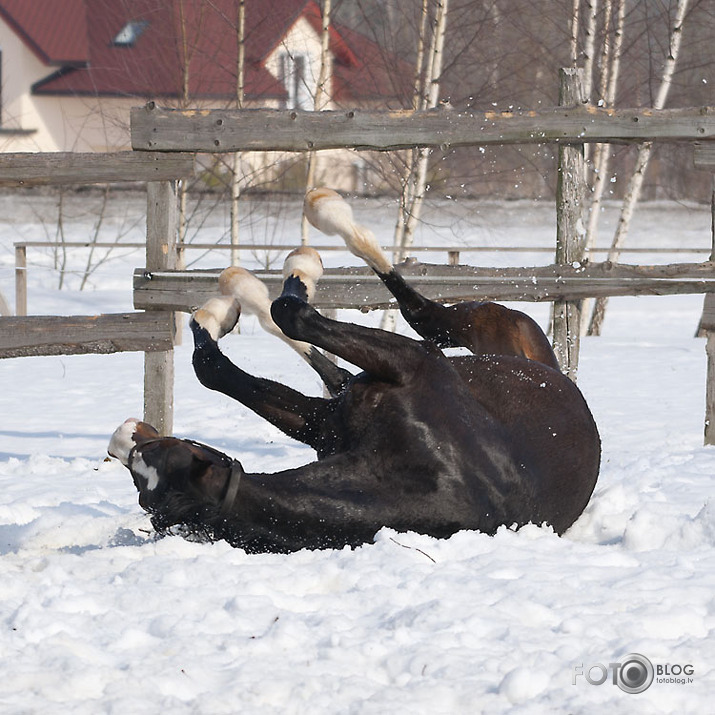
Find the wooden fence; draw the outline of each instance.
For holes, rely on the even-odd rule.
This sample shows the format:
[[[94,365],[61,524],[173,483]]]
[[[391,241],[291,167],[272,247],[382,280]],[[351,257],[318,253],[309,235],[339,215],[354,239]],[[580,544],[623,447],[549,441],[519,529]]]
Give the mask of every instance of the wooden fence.
[[[417,146],[453,146],[522,143],[555,143],[559,145],[556,264],[537,268],[479,269],[466,266],[407,265],[401,269],[428,297],[447,302],[461,299],[538,300],[555,302],[554,342],[563,370],[575,378],[580,330],[580,299],[598,296],[715,292],[715,266],[712,262],[637,266],[583,262],[582,232],[585,189],[583,165],[584,142],[702,141],[698,155],[701,168],[714,166],[711,140],[715,139],[715,108],[664,110],[604,110],[577,102],[579,73],[568,70],[562,72],[562,107],[531,112],[467,114],[446,110],[389,113],[373,112],[306,112],[267,110],[165,110],[152,103],[131,111],[133,153],[120,155],[132,168],[117,168],[114,155],[90,155],[95,163],[92,181],[147,181],[147,237],[145,266],[134,271],[134,307],[160,319],[152,329],[162,337],[128,348],[145,350],[145,417],[164,433],[171,432],[173,396],[173,354],[166,337],[173,330],[173,311],[193,309],[216,289],[216,271],[177,271],[177,219],[176,180],[190,173],[194,162],[190,152],[270,151],[275,150],[307,151],[335,147],[384,150]],[[368,309],[387,306],[390,298],[375,276],[365,268],[328,269],[319,285],[315,304],[322,308],[353,307]],[[52,171],[41,168],[46,158],[0,155],[0,184],[55,183]],[[70,342],[95,352],[126,348],[106,335],[98,340],[78,321]],[[715,392],[715,340],[708,338],[709,367],[706,442],[715,441],[715,425],[713,396]],[[88,173],[78,167],[85,161],[73,155],[57,159],[56,174],[63,183],[88,183]],[[258,273],[275,295],[282,280],[278,270]],[[43,350],[27,338],[9,351]],[[108,178],[101,165],[112,166],[113,178]]]
[[[113,315],[60,317],[56,316],[0,317],[0,357],[90,353],[107,353],[131,350],[145,352],[144,409],[146,419],[153,421],[164,431],[170,431],[173,400],[173,350],[175,330],[174,314],[166,312],[138,312]],[[177,203],[174,189],[176,181],[194,175],[194,154],[169,154],[130,152],[105,154],[53,153],[0,154],[0,186],[36,186],[124,182],[147,182],[147,227],[146,268],[160,269],[173,267],[172,257],[164,253],[164,247],[174,241],[175,228],[166,217],[175,214],[172,204]],[[22,291],[25,274],[24,267],[16,266],[17,291]]]
[[[581,330],[580,300],[585,296],[684,293],[709,293],[715,290],[715,268],[711,262],[662,266],[617,266],[583,262],[583,230],[587,188],[585,184],[584,143],[700,142],[708,153],[715,136],[715,107],[668,110],[610,109],[592,107],[582,103],[582,78],[579,70],[561,70],[561,106],[537,111],[491,112],[460,112],[448,109],[405,112],[305,112],[290,110],[170,110],[151,102],[131,113],[132,145],[135,150],[165,152],[312,151],[342,147],[364,150],[393,150],[417,146],[444,147],[538,143],[559,144],[555,265],[542,268],[523,268],[479,273],[466,267],[417,267],[411,275],[417,286],[433,299],[447,301],[468,298],[554,301],[554,347],[563,370],[575,379]],[[135,307],[185,310],[199,304],[215,281],[215,275],[200,272],[136,271],[135,276]],[[363,309],[386,306],[389,297],[373,275],[364,268],[325,272],[315,300],[318,307],[342,307],[358,295]],[[710,414],[715,414],[715,404],[709,403],[706,419],[706,441],[715,441],[715,427],[710,431]],[[269,271],[260,275],[275,292],[281,278]]]
[[[458,267],[464,254],[483,253],[554,254],[554,246],[482,246],[466,245],[454,246],[421,245],[409,247],[410,263],[416,262],[413,254],[427,253],[436,254],[446,254],[447,265]],[[29,267],[27,255],[28,249],[57,248],[58,242],[46,241],[23,241],[14,243],[15,257],[15,315],[20,316],[27,315],[28,297],[27,288]],[[215,251],[224,252],[236,250],[244,252],[286,254],[296,248],[294,244],[270,244],[242,243],[236,244],[195,242],[180,244],[177,248],[179,265],[185,265],[185,253],[195,250],[205,252]],[[684,255],[711,254],[712,248],[682,246],[669,248],[661,247],[623,247],[621,254]],[[62,241],[62,249],[98,248],[103,249],[145,249],[146,242]],[[329,245],[311,244],[319,253],[334,252],[349,253],[344,245]],[[607,247],[592,247],[585,252],[585,258],[609,252]],[[180,300],[177,310],[186,310],[196,305],[195,298]],[[324,289],[319,296],[319,300],[328,300],[333,308],[338,298],[334,294],[328,298]],[[392,255],[402,248],[395,245],[383,245],[381,249]],[[261,275],[270,283],[278,273],[274,271],[262,271]],[[623,272],[619,266],[617,272],[609,271],[608,277],[616,281]],[[500,275],[497,269],[488,269],[487,277],[493,275]],[[521,300],[539,300],[544,298],[521,296]],[[353,271],[349,270],[334,276],[350,276]],[[435,267],[425,266],[422,271],[433,271]],[[657,272],[661,269],[654,268],[653,278],[658,278]],[[169,279],[177,279],[177,274],[170,274]],[[174,290],[179,290],[179,286],[174,281]],[[360,271],[355,271],[356,278],[361,276]],[[694,264],[696,272],[701,264]],[[141,286],[141,280],[137,278],[137,285]],[[685,264],[677,264],[679,270]],[[373,307],[385,307],[381,303]],[[534,268],[536,274],[542,269]],[[356,304],[349,307],[362,307]]]

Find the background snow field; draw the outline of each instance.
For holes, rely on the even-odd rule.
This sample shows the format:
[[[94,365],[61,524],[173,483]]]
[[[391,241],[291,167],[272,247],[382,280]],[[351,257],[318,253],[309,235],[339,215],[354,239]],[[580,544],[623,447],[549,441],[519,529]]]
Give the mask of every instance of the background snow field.
[[[602,471],[595,493],[583,516],[561,539],[546,528],[501,529],[494,537],[464,531],[445,541],[383,529],[372,544],[355,549],[250,556],[223,543],[194,543],[177,536],[154,540],[127,470],[104,457],[111,432],[127,417],[142,415],[142,354],[11,359],[0,364],[0,713],[360,713],[703,713],[711,711],[715,685],[715,450],[702,446],[706,363],[703,339],[695,338],[703,296],[612,299],[602,337],[583,340],[579,384],[594,413],[603,441]],[[188,343],[176,348],[175,434],[207,442],[239,458],[250,471],[275,471],[310,461],[314,455],[236,403],[204,389],[193,376]],[[553,241],[552,204],[466,204],[433,208],[418,239],[425,244],[460,242],[545,245]],[[29,297],[31,314],[67,314],[131,310],[131,269],[142,264],[141,251],[127,252],[94,273],[89,291],[79,292],[71,275],[68,290],[58,291],[49,255],[31,254]],[[320,384],[301,359],[249,319],[222,343],[228,355],[245,369],[320,395]],[[709,245],[708,207],[657,204],[640,207],[631,245]],[[9,300],[13,293],[12,242],[43,232],[25,203],[4,200],[0,237],[0,288]],[[656,679],[644,693],[630,695],[611,683],[611,665],[630,653],[641,653],[657,667],[693,665],[691,678]],[[355,202],[356,217],[390,243],[394,209],[385,202]],[[516,265],[550,261],[549,256],[504,254],[467,259]],[[281,242],[298,241],[298,204],[276,231]],[[608,669],[606,683],[592,686],[581,673],[600,663]],[[117,218],[128,224],[143,202],[127,199]],[[380,316],[342,311],[340,318],[376,325]],[[548,305],[518,305],[546,325]],[[221,266],[227,254],[204,256],[196,265]],[[332,265],[355,263],[346,253],[324,257]],[[74,237],[85,236],[89,224],[78,221],[68,227]],[[666,262],[679,257],[639,256],[629,262]],[[80,251],[70,255],[72,265],[81,267],[87,256]],[[204,230],[222,233],[222,224]]]

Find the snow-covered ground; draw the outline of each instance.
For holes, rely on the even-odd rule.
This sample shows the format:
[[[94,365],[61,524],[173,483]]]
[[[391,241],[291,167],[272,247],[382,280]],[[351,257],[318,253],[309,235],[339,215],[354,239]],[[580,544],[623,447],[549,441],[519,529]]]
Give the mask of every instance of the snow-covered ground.
[[[695,337],[703,296],[612,299],[603,336],[583,341],[579,384],[595,415],[603,441],[602,474],[583,518],[561,539],[545,528],[503,529],[493,537],[467,531],[444,541],[382,529],[373,544],[352,550],[250,556],[223,543],[195,544],[178,536],[154,540],[127,471],[104,458],[109,435],[124,418],[142,414],[142,355],[136,354],[0,360],[0,713],[382,713],[709,712],[715,687],[715,450],[702,446],[705,385],[705,341]],[[189,344],[176,348],[175,433],[209,443],[239,457],[250,471],[274,471],[308,461],[314,456],[236,403],[201,387],[191,372]],[[424,215],[429,225],[417,238],[424,244],[547,245],[553,241],[553,207],[548,204],[472,204],[448,203]],[[130,252],[98,268],[87,291],[77,292],[77,276],[68,275],[69,290],[58,291],[50,255],[37,250],[29,254],[29,310],[39,315],[131,310],[131,271],[142,263],[141,252]],[[240,334],[225,337],[225,351],[244,368],[318,395],[318,381],[298,358],[247,319]],[[709,246],[709,208],[660,203],[640,208],[631,245]],[[0,289],[9,300],[13,294],[12,241],[42,239],[50,226],[37,218],[48,198],[0,197]],[[612,683],[613,667],[632,652],[650,659],[657,675],[647,691],[630,695]],[[358,201],[355,213],[389,244],[393,217],[389,203]],[[124,241],[141,238],[140,199],[107,218],[107,231],[129,226]],[[281,243],[297,236],[297,206],[269,230]],[[549,261],[548,256],[502,254],[471,259],[515,265]],[[83,238],[93,229],[90,216],[67,222],[68,238]],[[226,230],[222,221],[206,222],[198,240],[214,240]],[[520,306],[545,325],[547,305]],[[344,312],[342,318],[375,324],[378,316]],[[82,268],[87,252],[72,252],[69,267]],[[353,263],[346,255],[329,254],[329,265]],[[640,256],[630,262],[668,261],[679,257]],[[253,235],[264,239],[269,229],[256,219]],[[212,255],[196,265],[221,265],[225,257]],[[610,208],[603,219],[612,227],[616,212]]]

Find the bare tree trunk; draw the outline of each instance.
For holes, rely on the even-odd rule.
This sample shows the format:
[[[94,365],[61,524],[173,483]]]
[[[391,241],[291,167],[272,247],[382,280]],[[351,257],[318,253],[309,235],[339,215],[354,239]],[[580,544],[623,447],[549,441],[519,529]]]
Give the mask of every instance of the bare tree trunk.
[[[627,236],[633,214],[639,198],[645,174],[652,152],[653,142],[645,142],[639,148],[635,167],[627,188],[618,224],[608,255],[608,260],[613,262],[617,261],[620,255],[620,251]],[[676,17],[670,39],[670,50],[665,62],[661,83],[653,105],[654,109],[663,109],[669,92],[681,45],[684,19],[687,10],[688,0],[679,0],[676,11]],[[607,298],[603,297],[596,300],[588,334],[595,335],[600,335],[607,305]]]
[[[420,148],[412,154],[413,164],[410,172],[405,219],[398,251],[392,260],[399,261],[404,259],[405,249],[412,245],[424,198],[427,181],[427,170],[429,162],[430,149]],[[447,23],[447,12],[449,0],[438,0],[434,31],[431,44],[419,105],[419,109],[430,109],[436,107],[439,99],[440,79],[444,54],[444,40]]]
[[[323,0],[322,15],[321,55],[319,75],[314,98],[314,111],[321,111],[328,74],[331,9],[331,0]],[[317,159],[317,152],[309,152],[306,185],[307,190],[314,188]],[[308,221],[304,214],[301,225],[301,243],[305,246],[308,242]]]
[[[240,261],[239,249],[237,247],[239,243],[239,212],[241,155],[237,151],[233,156],[231,172],[231,197],[230,208],[231,242],[232,247],[230,260],[231,266],[239,265]],[[245,0],[239,0],[238,5],[237,28],[237,60],[236,103],[237,109],[242,109],[244,101],[245,31]]]
[[[90,250],[80,284],[80,291],[84,289],[91,273],[95,270],[99,263],[93,265],[94,253],[106,212],[109,198],[109,187],[107,184],[103,191],[102,202],[97,220],[95,224],[90,243]]]
[[[598,10],[598,0],[586,0],[586,6],[588,11],[586,20],[584,54],[584,78],[585,82],[584,87],[585,97],[590,101],[593,83],[594,62],[596,31],[596,25]]]
[[[438,4],[433,41],[431,49],[431,57],[428,64],[429,72],[427,77],[429,84],[424,108],[434,108],[438,104],[444,51],[444,44],[448,6],[448,0],[441,0]],[[426,179],[430,153],[430,149],[422,148],[418,151],[417,163],[414,178],[414,187],[410,210],[408,216],[397,259],[402,261],[405,256],[405,249],[412,245],[414,238],[414,233],[420,216],[426,189]]]
[[[409,207],[409,198],[411,191],[411,178],[413,174],[416,161],[416,148],[407,151],[405,164],[401,181],[401,188],[399,208],[393,239],[393,246],[401,244],[408,215]],[[427,28],[428,28],[429,0],[422,0],[422,7],[416,59],[413,89],[412,109],[416,110],[420,108],[423,95],[423,70]]]
[[[404,211],[403,215],[405,220],[401,229],[400,242],[395,244],[399,246],[393,257],[393,262],[398,262],[404,259],[406,249],[413,244],[415,230],[420,217],[426,189],[426,179],[430,152],[430,148],[420,148],[413,151],[410,157],[411,162]],[[419,105],[421,109],[434,108],[438,102],[443,61],[448,5],[448,0],[437,0],[435,23]],[[394,330],[396,317],[393,311],[385,311],[380,327],[387,330]],[[422,28],[426,28],[427,3],[423,3]]]
[[[59,193],[58,208],[58,219],[56,231],[55,267],[59,272],[58,289],[62,290],[66,273],[67,259],[67,251],[65,243],[64,224],[64,189],[62,186]]]
[[[190,67],[192,58],[195,51],[195,43],[189,42],[188,27],[188,22],[185,11],[185,0],[178,0],[180,39],[180,49],[182,92],[180,103],[182,108],[187,108],[190,103]],[[179,261],[177,267],[182,269],[185,264],[185,254],[183,248],[185,242],[187,230],[187,181],[181,180],[178,186],[178,203],[179,207],[178,226],[178,251]],[[202,32],[204,9],[203,4],[200,8],[198,24],[194,31],[197,38]]]
[[[580,24],[580,0],[573,0],[571,31],[570,42],[570,58],[572,67],[576,67],[578,64],[578,40]]]
[[[601,66],[598,105],[613,107],[615,103],[616,90],[619,73],[625,20],[625,0],[617,0],[616,21],[613,33],[613,43],[610,42],[608,28],[605,29]],[[592,193],[586,235],[586,248],[589,249],[595,246],[598,233],[598,226],[603,196],[607,182],[610,159],[610,145],[598,143],[594,148]],[[584,317],[590,313],[593,301],[591,298],[584,300],[582,308]],[[612,9],[612,0],[607,0],[605,15],[607,24],[610,20]],[[584,320],[582,327],[587,330],[587,324]]]

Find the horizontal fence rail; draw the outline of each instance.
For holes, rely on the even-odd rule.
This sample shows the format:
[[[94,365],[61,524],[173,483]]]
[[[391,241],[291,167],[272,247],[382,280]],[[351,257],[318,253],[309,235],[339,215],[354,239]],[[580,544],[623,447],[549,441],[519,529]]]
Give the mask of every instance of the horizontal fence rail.
[[[554,253],[554,246],[457,245],[453,246],[443,245],[413,245],[406,248],[396,245],[383,245],[382,249],[388,253],[402,251],[409,254],[422,252],[471,253],[479,252],[546,253]],[[13,243],[15,248],[120,248],[144,249],[146,244],[142,242],[114,242],[66,241],[59,243],[51,241],[25,241]],[[297,244],[266,244],[244,243],[235,244],[219,243],[187,242],[176,245],[179,250],[225,250],[256,251],[291,251],[297,248]],[[622,247],[618,253],[651,253],[655,254],[708,253],[712,251],[712,247],[666,247]],[[327,245],[309,244],[319,252],[340,252],[349,253],[349,249],[344,245]],[[607,247],[591,247],[586,249],[586,253],[608,253],[611,249]]]
[[[27,275],[28,269],[27,248],[57,248],[60,244],[63,248],[78,249],[92,248],[113,249],[144,249],[147,244],[138,242],[125,243],[68,241],[61,244],[49,241],[27,241],[15,243],[15,313],[19,316],[26,315],[28,305],[27,290]],[[463,246],[411,246],[405,252],[409,255],[420,253],[447,253],[449,266],[458,266],[462,253],[541,253],[554,255],[554,248],[543,246]],[[177,245],[177,251],[197,250],[210,251],[225,251],[237,249],[246,252],[289,252],[296,248],[295,244],[241,244],[187,243]],[[713,248],[701,247],[679,247],[675,248],[653,247],[625,247],[620,252],[626,254],[710,254]],[[318,252],[349,252],[345,245],[312,245]],[[605,247],[586,250],[586,256],[608,253],[610,249]],[[388,252],[396,254],[402,247],[391,245],[381,247]]]
[[[163,181],[189,177],[194,174],[195,155],[185,153],[163,154],[126,151],[113,153],[77,153],[69,152],[47,153],[0,153],[0,187],[14,186],[23,187],[71,184],[84,185],[99,183]]]
[[[715,264],[710,262],[673,264],[650,266],[635,266],[605,262],[572,266],[555,265],[527,268],[484,268],[423,264],[398,266],[398,270],[418,290],[433,300],[449,303],[464,300],[535,301],[576,300],[588,297],[645,295],[694,294],[715,292]],[[191,312],[217,293],[219,270],[165,271],[152,272],[137,268],[134,274],[134,308],[146,310],[171,310]],[[319,309],[353,308],[366,311],[394,306],[394,301],[377,276],[368,268],[326,269],[319,283],[313,303]],[[272,298],[279,296],[283,280],[282,271],[258,271],[254,274],[267,285]]]
[[[586,105],[527,110],[477,112],[447,109],[408,111],[364,111],[360,110],[311,112],[294,110],[168,109],[149,101],[145,106],[131,109],[131,139],[134,150],[169,152],[179,151],[216,152],[259,151],[309,151],[350,147],[365,150],[394,150],[417,146],[448,147],[487,145],[602,142],[607,143],[623,143],[649,141],[690,141],[715,139],[715,107],[683,108],[662,110],[642,109],[614,109]]]
[[[126,351],[137,351],[150,352],[171,350],[174,342],[175,322],[171,314],[155,312],[137,312],[139,313],[109,314],[94,316],[56,316],[0,317],[0,358],[48,355],[97,354],[108,354]]]

